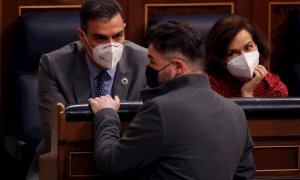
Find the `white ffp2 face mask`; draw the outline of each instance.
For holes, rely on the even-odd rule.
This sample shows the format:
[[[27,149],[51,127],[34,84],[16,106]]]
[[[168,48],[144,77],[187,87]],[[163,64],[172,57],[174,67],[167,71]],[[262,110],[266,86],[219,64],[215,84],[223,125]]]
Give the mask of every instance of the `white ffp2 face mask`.
[[[122,43],[112,42],[110,43],[102,44],[97,46],[93,48],[93,60],[100,66],[106,69],[113,69],[117,64],[120,60],[122,55],[123,49],[123,45]]]
[[[123,49],[123,45],[122,43],[112,42],[104,44],[99,45],[93,48],[91,46],[84,31],[80,30],[84,35],[85,40],[86,39],[88,45],[92,50],[92,54],[89,53],[89,51],[87,51],[96,63],[101,67],[105,69],[113,69],[117,64],[120,60],[122,55]]]
[[[239,79],[246,80],[244,79],[249,79],[253,77],[253,73],[254,69],[259,63],[259,52],[257,51],[251,51],[253,52],[248,52],[243,54],[239,56],[234,58],[228,62],[227,63],[227,68],[231,75]]]

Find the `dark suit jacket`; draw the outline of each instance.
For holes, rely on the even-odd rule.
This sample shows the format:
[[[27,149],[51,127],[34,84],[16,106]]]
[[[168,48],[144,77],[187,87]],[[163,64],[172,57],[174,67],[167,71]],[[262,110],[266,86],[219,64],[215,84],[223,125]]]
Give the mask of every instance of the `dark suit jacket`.
[[[40,118],[42,121],[45,133],[45,137],[37,149],[37,156],[46,153],[50,151],[50,133],[53,105],[57,102],[61,102],[66,104],[79,103],[87,103],[87,101],[91,96],[90,82],[89,73],[86,61],[86,54],[84,49],[80,42],[74,42],[62,48],[44,55],[41,57],[38,75],[38,84],[39,106]],[[125,41],[124,48],[121,59],[118,64],[112,87],[112,95],[118,95],[121,100],[140,100],[140,91],[147,86],[145,75],[145,71],[148,60],[147,51],[148,50],[129,41]],[[129,83],[122,83],[123,77],[127,79]]]
[[[211,89],[206,75],[194,74],[179,77],[169,81],[159,87],[143,91],[142,95],[145,102],[139,112],[133,120],[124,134],[120,139],[119,132],[119,127],[120,121],[117,113],[112,109],[106,108],[96,113],[95,118],[95,144],[96,162],[100,170],[111,176],[131,176],[127,179],[132,179],[132,175],[140,179],[170,179],[217,180],[250,179],[255,173],[255,166],[252,156],[253,142],[249,133],[246,119],[243,110],[230,100],[220,96]]]

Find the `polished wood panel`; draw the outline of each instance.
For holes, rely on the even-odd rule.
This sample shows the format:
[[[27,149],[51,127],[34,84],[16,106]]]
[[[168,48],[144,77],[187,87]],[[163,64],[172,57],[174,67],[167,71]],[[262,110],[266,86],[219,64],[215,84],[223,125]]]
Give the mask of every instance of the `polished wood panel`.
[[[299,162],[300,133],[300,117],[297,115],[291,113],[290,115],[281,115],[280,113],[276,113],[272,115],[270,114],[252,114],[247,116],[248,124],[255,146],[253,153],[254,158],[257,170],[255,175],[258,177],[271,177],[278,176],[277,178],[284,176],[299,178],[300,172]]]
[[[38,5],[40,6],[19,6],[19,11],[18,15],[20,16],[26,13],[35,13],[50,12],[54,12],[52,13],[59,12],[79,12],[81,6],[79,5],[42,5],[44,6]]]
[[[70,169],[70,176],[96,176],[98,175],[96,167],[94,161],[94,152],[71,152],[69,153]],[[92,161],[87,161],[85,160],[89,159]],[[85,163],[82,163],[83,162]]]
[[[257,172],[278,171],[299,171],[299,161],[298,163],[299,155],[299,146],[256,146],[254,151],[253,153],[255,158],[255,162],[257,170]],[[268,162],[269,163],[264,163],[264,162]]]
[[[300,178],[300,169],[299,165],[300,159],[299,155],[300,141],[300,116],[291,112],[290,115],[281,116],[275,113],[246,113],[249,127],[255,146],[253,153],[255,163],[257,169],[255,179],[277,179],[288,178],[295,179]],[[40,157],[40,172],[45,179],[55,179],[57,174],[58,179],[88,179],[101,178],[101,174],[98,173],[95,162],[93,150],[93,121],[86,119],[79,119],[72,121],[66,119],[66,111],[63,104],[58,104],[56,114],[53,119],[52,145],[51,152]],[[131,119],[120,113],[122,134],[126,130]]]
[[[286,30],[286,24],[288,16],[293,9],[299,7],[300,0],[229,0],[176,0],[118,0],[124,9],[126,16],[126,38],[141,45],[144,43],[145,29],[147,23],[147,19],[160,15],[183,13],[189,14],[214,13],[227,12],[232,10],[231,7],[233,7],[233,12],[249,19],[260,28],[269,38],[270,45],[272,46],[272,56],[270,60],[270,70],[284,77],[285,75],[286,64],[289,59],[289,50],[285,44],[283,34]],[[41,12],[45,11],[58,12],[66,12],[77,11],[83,0],[0,0],[0,29],[1,33],[0,38],[0,98],[1,104],[0,115],[0,143],[4,139],[1,134],[6,131],[9,120],[8,115],[13,111],[6,108],[5,104],[9,101],[9,97],[5,93],[5,89],[9,83],[9,77],[11,58],[13,52],[12,43],[15,22],[20,14],[31,12]],[[168,4],[168,7],[158,7],[164,4]],[[2,154],[0,150],[0,162],[2,162]],[[217,6],[214,4],[224,4],[226,5]],[[43,8],[48,7],[59,7],[61,8]],[[41,6],[42,8],[28,8]],[[77,6],[74,8],[65,8],[67,7]],[[209,6],[200,6],[205,4]]]
[[[51,152],[40,157],[40,169],[41,179],[71,179],[79,179],[84,178],[88,179],[99,178],[99,174],[97,170],[94,158],[93,141],[93,121],[88,121],[84,119],[79,119],[75,121],[67,121],[66,116],[66,112],[65,107],[62,103],[58,103],[53,116],[51,138],[52,138],[51,147]],[[124,115],[122,119],[121,126],[121,134],[126,130],[130,122],[132,115],[128,116]]]

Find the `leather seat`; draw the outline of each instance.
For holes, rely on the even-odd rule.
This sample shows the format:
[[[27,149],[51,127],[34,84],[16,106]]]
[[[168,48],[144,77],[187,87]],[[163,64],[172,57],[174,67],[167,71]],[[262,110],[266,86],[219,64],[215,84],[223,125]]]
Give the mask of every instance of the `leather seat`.
[[[271,117],[273,115],[283,117],[289,115],[289,116],[294,115],[299,116],[300,106],[300,98],[298,97],[288,98],[284,97],[264,98],[245,98],[238,97],[234,98],[229,98],[234,102],[241,107],[244,111],[246,115],[252,115],[259,116],[257,115],[269,116]],[[89,121],[93,121],[93,113],[90,108],[89,104],[69,104],[65,106],[66,110],[66,119],[69,121],[83,121],[81,120]],[[143,101],[122,101],[118,113],[123,116],[127,114],[134,114],[132,117],[136,114],[143,104]]]
[[[220,18],[228,16],[231,14],[215,14],[211,15],[177,15],[163,16],[159,16],[149,20],[148,25],[148,27],[152,27],[150,26],[155,25],[171,20],[182,21],[187,23],[199,31],[205,39],[207,37],[208,33],[217,20],[222,19]]]
[[[287,87],[289,91],[289,96],[300,96],[300,55],[299,51],[300,47],[300,8],[295,6],[290,12],[284,22],[282,22],[282,31],[280,31],[274,40],[273,44],[274,48],[273,55],[275,59],[276,66],[274,70],[280,77]]]
[[[19,17],[16,23],[14,36],[12,57],[10,67],[10,77],[7,81],[11,84],[6,88],[6,102],[11,102],[7,108],[8,115],[7,116],[7,132],[5,132],[4,146],[6,151],[15,159],[13,160],[21,161],[24,167],[21,167],[25,176],[31,160],[35,153],[35,149],[39,142],[43,137],[43,129],[38,113],[37,76],[39,61],[42,54],[55,50],[73,41],[79,40],[76,31],[80,24],[79,13],[28,13]]]

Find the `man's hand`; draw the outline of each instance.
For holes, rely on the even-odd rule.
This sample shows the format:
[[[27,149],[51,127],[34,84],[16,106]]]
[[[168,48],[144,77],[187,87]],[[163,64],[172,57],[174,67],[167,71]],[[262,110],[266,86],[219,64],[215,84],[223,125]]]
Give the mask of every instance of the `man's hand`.
[[[251,79],[249,81],[245,82],[241,89],[241,96],[244,97],[253,97],[253,92],[257,85],[264,79],[268,72],[264,66],[260,65],[257,65],[254,70],[254,74],[255,76]]]
[[[107,108],[111,108],[115,110],[116,111],[118,111],[120,107],[120,100],[118,96],[115,96],[113,100],[110,95],[105,95],[107,96],[96,97],[95,99],[89,98],[88,101],[94,114],[103,109]]]

